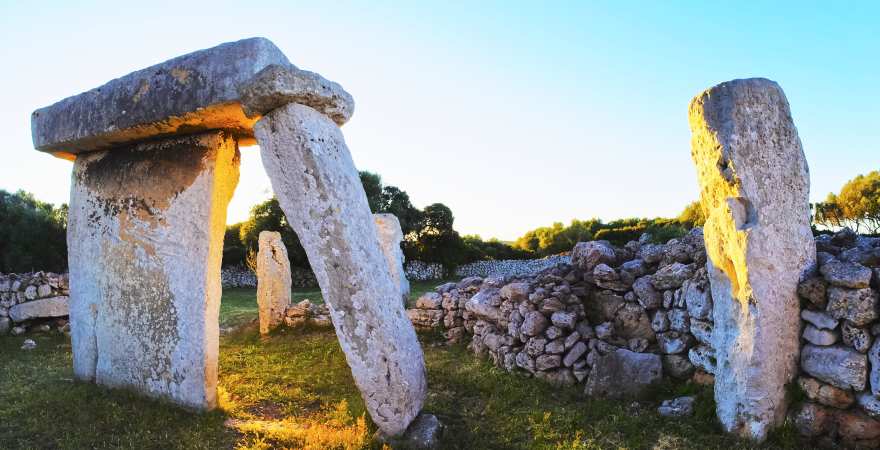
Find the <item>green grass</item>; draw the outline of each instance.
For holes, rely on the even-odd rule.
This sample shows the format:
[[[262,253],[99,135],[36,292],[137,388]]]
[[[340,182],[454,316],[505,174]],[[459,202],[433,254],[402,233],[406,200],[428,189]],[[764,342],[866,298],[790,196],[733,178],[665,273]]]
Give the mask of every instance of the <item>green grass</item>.
[[[255,312],[254,290],[229,290],[224,293],[222,316],[225,323],[241,322],[247,324],[221,339],[219,394],[220,410],[205,414],[192,413],[169,404],[125,392],[72,381],[70,346],[66,338],[56,334],[32,335],[39,345],[31,352],[18,350],[24,337],[0,337],[0,448],[144,448],[167,449],[232,448],[369,448],[374,426],[368,418],[332,329],[282,330],[262,339],[248,317]],[[435,413],[448,426],[442,448],[518,449],[681,448],[755,448],[722,433],[715,420],[711,389],[691,385],[663,385],[633,406],[632,401],[612,401],[584,398],[579,388],[557,389],[538,381],[506,373],[473,356],[462,346],[445,346],[430,334],[420,335],[428,367],[429,389],[425,410]],[[655,411],[660,400],[683,394],[698,395],[697,414],[688,420],[662,418]],[[763,448],[803,448],[790,428],[783,428]]]

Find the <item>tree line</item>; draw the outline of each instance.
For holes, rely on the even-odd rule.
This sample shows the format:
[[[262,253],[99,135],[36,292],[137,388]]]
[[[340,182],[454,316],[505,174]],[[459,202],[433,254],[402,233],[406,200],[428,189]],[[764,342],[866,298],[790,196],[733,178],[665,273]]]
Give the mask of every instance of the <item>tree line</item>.
[[[384,184],[377,173],[361,172],[361,179],[371,211],[375,213],[391,213],[398,217],[404,235],[403,250],[407,259],[439,263],[449,268],[479,260],[524,259],[548,256],[568,251],[579,241],[607,240],[619,246],[648,232],[657,243],[682,235],[694,226],[701,226],[706,219],[698,201],[691,202],[677,218],[630,218],[604,222],[600,219],[574,220],[567,226],[559,222],[529,231],[513,242],[505,242],[495,239],[485,240],[475,235],[460,235],[454,228],[454,215],[449,207],[437,202],[420,209],[412,204],[407,193],[398,187]],[[58,207],[36,199],[32,194],[22,191],[11,193],[0,189],[0,272],[26,272],[38,270],[61,272],[67,269],[66,232],[68,207],[65,203]],[[829,193],[825,200],[812,205],[814,227],[817,233],[846,226],[862,234],[880,234],[880,171],[875,170],[847,181],[838,193]],[[228,227],[224,239],[223,265],[247,263],[257,250],[259,232],[265,230],[280,231],[293,266],[308,268],[308,261],[296,235],[288,225],[277,200],[273,198],[254,206],[247,220]]]
[[[483,259],[521,259],[531,257],[530,253],[497,240],[484,241],[478,236],[461,236],[454,228],[454,215],[449,207],[441,203],[434,203],[420,209],[413,205],[406,191],[392,185],[385,185],[378,174],[362,170],[360,177],[371,212],[394,214],[399,220],[404,238],[402,248],[406,259],[440,264],[449,269],[468,262]],[[258,248],[258,236],[261,231],[276,231],[280,233],[293,266],[307,268],[309,264],[305,253],[295,233],[289,226],[277,200],[274,197],[253,207],[247,220],[228,227],[225,234],[223,265],[252,265]]]

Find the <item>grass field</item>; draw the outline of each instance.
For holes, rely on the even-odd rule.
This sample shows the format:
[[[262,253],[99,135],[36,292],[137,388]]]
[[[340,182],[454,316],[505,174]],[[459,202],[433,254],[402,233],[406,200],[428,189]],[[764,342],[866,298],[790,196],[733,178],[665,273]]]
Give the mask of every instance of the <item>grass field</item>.
[[[332,329],[306,328],[282,331],[261,339],[252,322],[256,315],[255,290],[229,290],[224,293],[221,320],[226,326],[245,324],[221,338],[219,393],[220,410],[204,414],[194,413],[157,400],[146,399],[124,391],[106,389],[72,380],[70,342],[58,334],[30,335],[39,345],[32,351],[18,350],[24,337],[0,337],[0,449],[63,448],[201,449],[224,448],[376,448],[370,439],[376,428],[368,418]],[[436,414],[447,427],[442,448],[492,449],[497,448],[583,449],[626,448],[753,448],[747,443],[722,434],[715,420],[710,389],[696,386],[662,386],[640,402],[586,399],[577,388],[555,389],[541,382],[503,372],[476,358],[462,346],[445,346],[433,334],[422,334],[421,338],[428,368],[429,394],[424,409]],[[662,418],[655,412],[659,400],[686,393],[698,395],[697,414],[688,420]],[[802,448],[791,429],[783,427],[763,448]],[[318,292],[297,292],[295,297],[318,301]],[[434,285],[414,285],[414,296]]]

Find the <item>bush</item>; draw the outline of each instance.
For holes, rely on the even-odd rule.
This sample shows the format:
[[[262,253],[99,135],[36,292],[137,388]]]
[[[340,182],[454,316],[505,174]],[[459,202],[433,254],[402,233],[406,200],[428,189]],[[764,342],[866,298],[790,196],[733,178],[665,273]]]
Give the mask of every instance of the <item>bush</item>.
[[[848,226],[857,232],[880,233],[880,171],[873,171],[865,175],[859,175],[845,183],[839,194],[829,193],[825,201],[814,204],[814,219],[816,223],[828,227],[841,227]]]
[[[229,228],[239,227],[239,244],[232,244],[242,249],[238,251],[234,250],[228,254],[231,260],[224,259],[224,265],[231,265],[252,259],[259,249],[259,234],[263,231],[272,231],[279,232],[287,251],[291,266],[305,268],[310,268],[305,251],[301,245],[297,235],[289,225],[277,199],[274,197],[253,207],[247,221],[232,226]],[[227,237],[232,240],[231,232],[227,232]],[[224,251],[224,258],[228,253]]]
[[[26,272],[39,270],[63,272],[67,269],[66,231],[68,208],[65,203],[57,209],[51,204],[36,200],[32,194],[22,191],[12,194],[0,189],[0,272]]]
[[[573,220],[567,228],[559,221],[548,227],[542,227],[529,231],[515,241],[513,247],[534,257],[542,257],[570,251],[577,242],[596,240],[606,240],[617,246],[622,246],[632,240],[638,240],[643,233],[650,233],[652,242],[663,242],[683,236],[690,229],[704,224],[705,216],[698,202],[691,202],[677,219],[661,218],[648,219],[644,218],[633,218],[621,219],[605,223],[601,219]]]

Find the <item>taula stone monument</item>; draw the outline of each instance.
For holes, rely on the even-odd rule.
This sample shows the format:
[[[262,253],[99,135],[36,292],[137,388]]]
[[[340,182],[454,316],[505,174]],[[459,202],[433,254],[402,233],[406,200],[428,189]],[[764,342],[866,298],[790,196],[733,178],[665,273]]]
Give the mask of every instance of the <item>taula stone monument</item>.
[[[716,352],[715,393],[718,417],[727,431],[762,441],[770,429],[783,423],[786,410],[785,386],[796,375],[799,346],[799,302],[796,292],[800,278],[815,265],[815,246],[810,227],[809,176],[807,164],[785,95],[777,83],[764,79],[746,79],[722,83],[696,96],[690,103],[689,117],[692,134],[692,154],[701,187],[701,204],[707,216],[704,232],[714,310],[713,346]]]
[[[243,40],[188,54],[127,75],[92,90],[35,111],[31,118],[35,148],[74,161],[68,229],[72,333],[75,377],[105,385],[125,387],[203,410],[216,405],[220,269],[226,209],[238,179],[239,144],[260,143],[263,161],[281,205],[304,246],[329,308],[340,342],[371,416],[384,434],[401,435],[420,410],[427,391],[423,355],[378,241],[376,228],[350,154],[339,128],[353,113],[353,99],[339,85],[293,66],[276,46],[264,38]]]
[[[280,233],[271,231],[261,231],[258,240],[258,251],[256,264],[257,286],[257,301],[259,312],[259,327],[260,333],[265,335],[283,323],[285,313],[291,302],[291,290],[292,284],[289,258]]]
[[[398,219],[394,214],[382,213],[373,215],[381,247],[389,268],[390,273],[394,282],[398,287],[404,305],[410,294],[410,285],[405,273],[404,266],[405,258],[401,246],[403,239],[403,235],[400,223]]]

